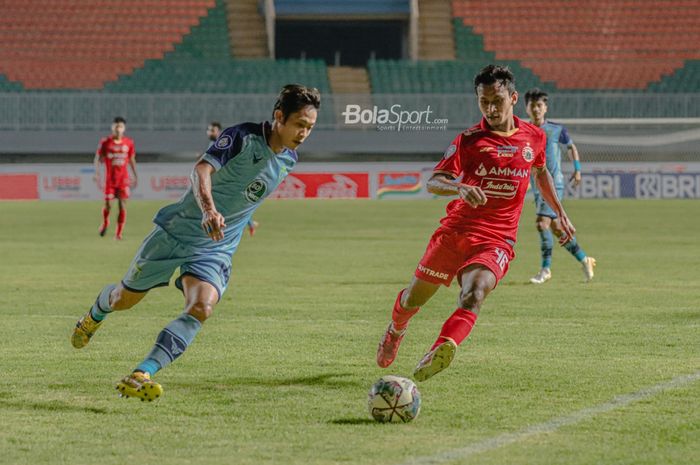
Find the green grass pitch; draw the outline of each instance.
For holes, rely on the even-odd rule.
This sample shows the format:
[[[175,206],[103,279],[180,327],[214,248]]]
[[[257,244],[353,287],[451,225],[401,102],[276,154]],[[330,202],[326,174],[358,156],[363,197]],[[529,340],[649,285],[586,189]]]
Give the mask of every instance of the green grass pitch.
[[[230,288],[185,356],[156,376],[166,389],[162,400],[151,404],[118,397],[113,384],[132,369],[150,349],[158,331],[182,311],[182,297],[173,286],[154,290],[137,308],[110,317],[88,347],[79,351],[70,347],[69,336],[76,319],[88,309],[102,285],[120,280],[141,240],[151,228],[150,219],[162,202],[131,202],[124,241],[98,237],[99,202],[0,202],[0,464],[296,464],[402,464],[418,457],[434,458],[433,463],[500,464],[697,464],[700,456],[700,381],[689,382],[607,412],[591,415],[541,434],[516,436],[521,431],[700,370],[700,203],[692,201],[569,201],[567,205],[582,247],[599,262],[595,280],[586,286],[578,263],[563,249],[554,250],[553,279],[539,288],[525,283],[539,268],[539,245],[531,202],[524,208],[516,258],[508,275],[487,300],[470,339],[462,345],[450,369],[419,385],[423,398],[422,414],[411,425],[377,424],[369,420],[365,399],[370,385],[383,374],[409,375],[456,304],[457,288],[442,289],[414,319],[394,365],[385,371],[375,367],[375,351],[397,293],[408,281],[444,209],[445,201],[268,201],[255,217],[262,224],[254,238],[245,237],[236,255]],[[504,433],[517,433],[513,442],[446,461],[444,453],[487,441]]]

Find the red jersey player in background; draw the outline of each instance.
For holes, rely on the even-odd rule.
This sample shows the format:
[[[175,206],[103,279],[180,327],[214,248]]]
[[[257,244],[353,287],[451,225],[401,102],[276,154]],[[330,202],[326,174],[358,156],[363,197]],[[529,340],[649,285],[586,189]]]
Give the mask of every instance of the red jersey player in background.
[[[105,167],[104,192],[105,204],[102,211],[103,215],[103,222],[99,229],[100,236],[104,236],[109,225],[109,217],[111,209],[111,201],[117,198],[119,203],[119,209],[115,239],[121,239],[126,218],[126,202],[130,194],[130,187],[137,187],[137,177],[134,145],[133,140],[124,135],[126,128],[126,120],[121,117],[115,117],[111,129],[111,136],[101,139],[95,155],[94,162],[95,172],[94,179],[97,185],[101,188],[100,169],[100,163],[104,163]],[[130,179],[127,166],[131,167],[133,175],[133,183]]]
[[[488,65],[474,77],[474,85],[482,118],[481,122],[457,136],[446,151],[427,184],[428,191],[437,195],[459,197],[449,203],[440,227],[435,231],[408,287],[399,292],[392,313],[392,320],[380,342],[376,360],[380,367],[388,367],[394,360],[410,319],[437,291],[441,285],[449,286],[455,276],[461,287],[457,310],[445,322],[437,339],[413,371],[415,379],[422,382],[448,367],[454,357],[457,347],[470,333],[484,300],[506,273],[513,258],[518,224],[532,169],[543,197],[561,220],[562,236],[559,243],[565,244],[574,235],[575,230],[558,199],[552,179],[545,165],[546,135],[541,129],[514,116],[513,109],[518,100],[513,74],[507,67]]]

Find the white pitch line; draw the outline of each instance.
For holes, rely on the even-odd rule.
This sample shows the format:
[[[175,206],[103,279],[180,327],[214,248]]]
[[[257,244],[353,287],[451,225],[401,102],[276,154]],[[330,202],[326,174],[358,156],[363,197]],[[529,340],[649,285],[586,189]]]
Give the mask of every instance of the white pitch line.
[[[599,414],[609,412],[626,406],[630,404],[653,396],[668,389],[678,388],[694,382],[700,380],[700,371],[694,373],[677,377],[665,382],[628,394],[617,396],[610,401],[599,405],[583,409],[566,416],[555,418],[546,422],[524,428],[516,432],[502,434],[465,447],[445,451],[432,456],[417,457],[406,461],[401,465],[429,465],[442,464],[453,461],[467,458],[473,455],[492,450],[515,443],[535,435],[553,432],[564,426],[572,425],[591,418]]]

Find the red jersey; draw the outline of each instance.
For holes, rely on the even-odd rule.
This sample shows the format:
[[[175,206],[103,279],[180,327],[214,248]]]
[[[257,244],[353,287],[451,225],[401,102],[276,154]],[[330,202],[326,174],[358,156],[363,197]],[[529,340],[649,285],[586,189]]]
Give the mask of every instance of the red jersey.
[[[101,139],[96,153],[100,156],[101,161],[105,163],[105,185],[118,186],[128,186],[130,181],[128,170],[129,161],[135,156],[135,152],[133,140],[127,137],[123,136],[121,141],[117,142],[110,136],[105,138]]]
[[[514,116],[515,129],[508,134],[491,130],[484,119],[479,123],[456,137],[434,169],[435,173],[446,173],[461,179],[462,183],[480,187],[487,197],[487,204],[474,208],[461,199],[452,200],[446,208],[447,216],[440,221],[444,226],[489,238],[497,238],[514,243],[516,239],[518,224],[529,182],[531,166],[544,167],[546,160],[546,133],[539,128]]]

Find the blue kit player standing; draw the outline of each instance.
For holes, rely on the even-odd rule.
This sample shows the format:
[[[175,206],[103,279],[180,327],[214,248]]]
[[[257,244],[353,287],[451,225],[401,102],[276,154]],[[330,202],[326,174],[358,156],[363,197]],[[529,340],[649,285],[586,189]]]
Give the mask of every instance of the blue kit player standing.
[[[561,168],[561,145],[567,146],[567,155],[574,163],[574,173],[570,180],[574,186],[578,185],[581,179],[579,155],[577,149],[564,126],[545,119],[548,108],[548,94],[540,89],[535,88],[528,91],[525,95],[527,113],[532,123],[544,130],[547,136],[546,155],[546,166],[554,181],[558,197],[562,199],[565,186],[564,178]],[[539,191],[533,176],[531,180],[531,187],[534,193],[537,212],[536,224],[540,235],[541,242],[542,264],[540,271],[529,281],[534,284],[541,284],[551,279],[551,263],[553,247],[552,231],[559,239],[563,233],[557,215],[545,201]],[[574,236],[570,241],[565,244],[565,248],[581,263],[586,282],[590,281],[594,275],[595,259],[586,255]]]
[[[231,260],[249,220],[262,201],[281,183],[297,162],[296,148],[307,138],[315,124],[321,99],[318,90],[298,85],[286,85],[280,93],[273,109],[273,122],[245,123],[225,129],[198,161],[192,173],[192,186],[178,202],[162,208],[154,217],[155,227],[142,243],[122,281],[103,287],[90,310],[77,323],[70,340],[75,349],[85,347],[107,316],[113,311],[129,309],[138,303],[151,288],[168,285],[173,272],[179,267],[179,276],[174,283],[184,293],[184,312],[161,331],[151,351],[139,365],[116,385],[121,395],[151,401],[163,395],[161,385],[152,380],[151,376],[175,360],[187,349],[226,290],[231,269]]]

